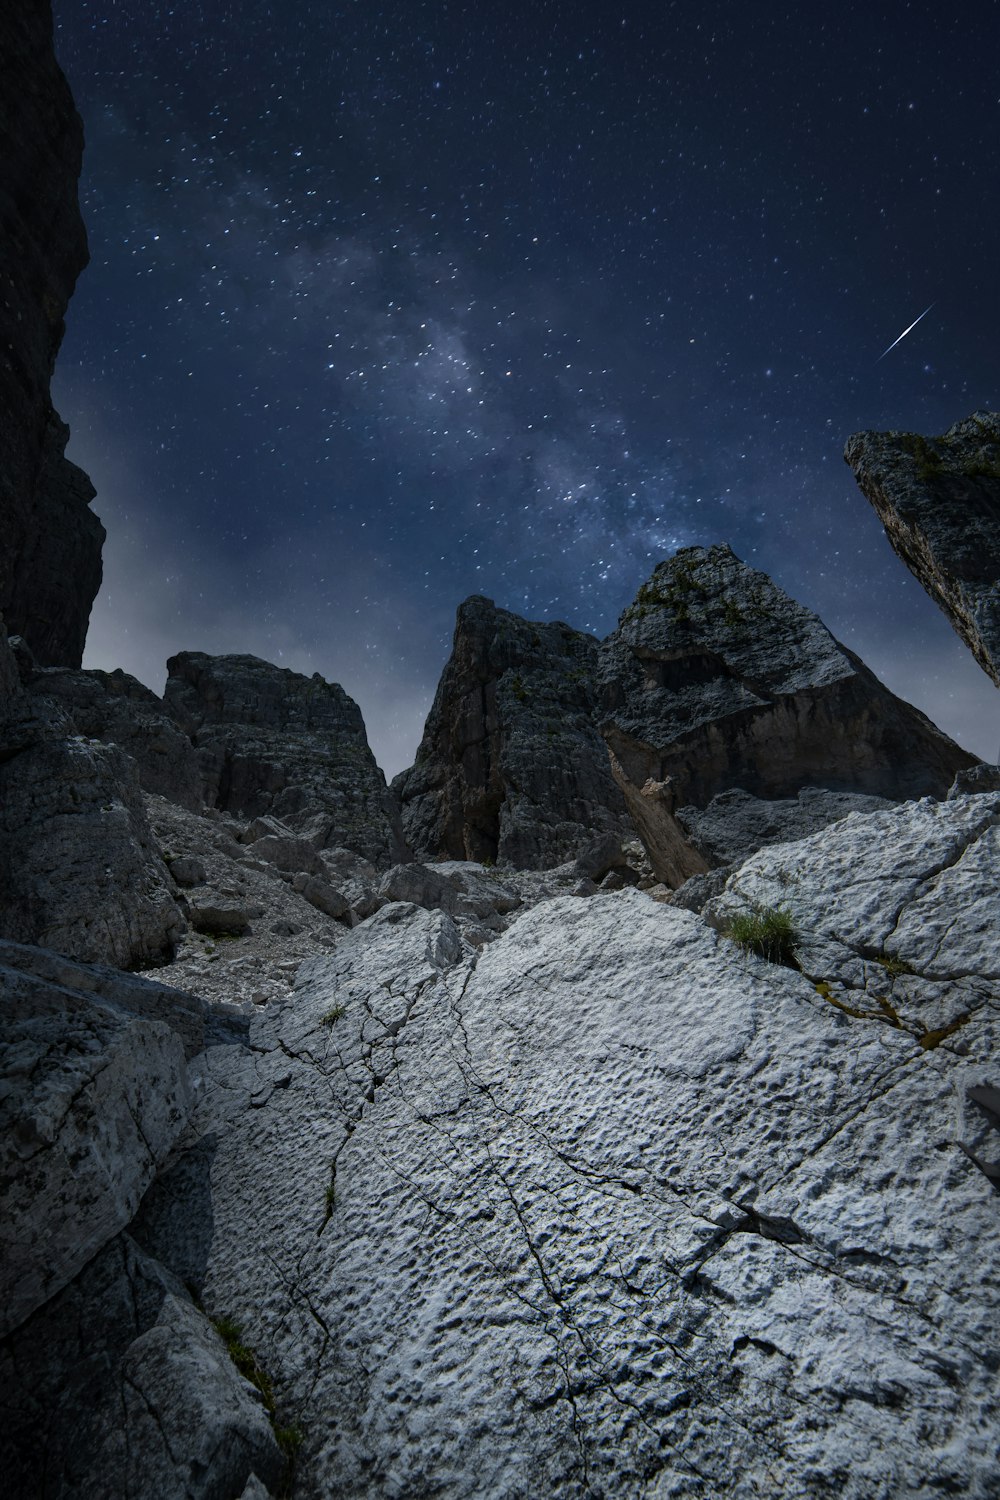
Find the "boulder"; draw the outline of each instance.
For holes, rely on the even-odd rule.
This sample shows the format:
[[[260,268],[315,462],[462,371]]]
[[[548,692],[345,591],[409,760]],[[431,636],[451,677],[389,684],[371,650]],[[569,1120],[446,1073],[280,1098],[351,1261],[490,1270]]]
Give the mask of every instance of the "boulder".
[[[177,885],[183,887],[191,887],[205,884],[207,880],[207,873],[206,866],[203,860],[196,856],[180,856],[166,860],[172,878]]]
[[[311,679],[247,655],[211,657],[191,651],[170,657],[164,701],[170,715],[198,749],[202,768],[202,796],[207,805],[252,819],[270,815],[296,834],[304,830],[315,847],[318,823],[323,823],[320,847],[347,846],[382,867],[407,855],[397,807],[369,748],[360,711],[340,686],[314,674]]]
[[[75,1279],[0,1346],[0,1380],[11,1395],[0,1430],[0,1458],[8,1491],[11,1495],[188,1497],[192,1500],[231,1500],[242,1492],[265,1495],[283,1490],[286,1465],[261,1396],[236,1368],[222,1339],[182,1285],[123,1233],[96,1255]]]
[[[833,639],[816,615],[787,596],[769,577],[743,564],[726,545],[685,549],[657,567],[600,651],[601,728],[611,753],[612,769],[658,878],[673,887],[711,867],[712,860],[695,847],[676,814],[681,807],[704,808],[718,793],[736,788],[768,801],[794,798],[805,787],[898,800],[923,795],[944,796],[956,772],[975,760],[941,733],[926,717],[891,694],[853,654]]]
[[[0,1337],[19,1325],[39,1306],[63,1288],[99,1249],[128,1224],[155,1172],[177,1139],[190,1111],[191,1095],[181,1037],[162,1020],[134,1016],[29,971],[4,965],[0,970],[0,1009],[3,1021],[0,1049],[0,1182],[4,1199],[0,1227]]]
[[[844,455],[861,489],[874,508],[895,551],[946,614],[983,669],[1000,687],[1000,414],[981,410],[953,425],[943,436],[928,438],[908,432],[861,432],[848,439]]]
[[[152,839],[133,762],[119,748],[82,737],[56,703],[24,694],[12,700],[0,725],[0,936],[20,942],[37,943],[83,961],[107,961],[127,968],[168,961],[185,922],[171,892],[168,873]]]
[[[741,863],[757,850],[768,845],[793,841],[810,835],[854,812],[873,812],[891,805],[885,798],[805,786],[795,798],[771,800],[755,797],[738,787],[719,793],[703,808],[689,806],[677,809],[676,817],[691,843],[713,866]]]
[[[534,870],[557,865],[572,857],[602,831],[621,835],[627,828],[622,797],[611,778],[607,755],[594,724],[594,676],[599,646],[595,638],[561,623],[531,623],[497,607],[490,599],[472,597],[459,607],[451,658],[445,667],[413,766],[393,780],[409,842],[419,857],[499,861]]]
[[[89,507],[95,492],[86,475],[63,456],[69,431],[53,410],[50,395],[51,370],[62,338],[66,305],[89,255],[76,192],[83,146],[82,125],[53,52],[51,9],[41,0],[25,0],[0,16],[0,137],[6,143],[0,157],[0,277],[4,290],[4,334],[0,373],[0,444],[5,458],[0,473],[0,520],[4,542],[0,557],[0,610],[10,634],[25,637],[40,664],[80,666],[92,600],[100,584],[104,529]]]
[[[995,1491],[998,1295],[983,1271],[996,1246],[996,1196],[982,1163],[994,1161],[996,1130],[977,1099],[996,1086],[996,796],[856,813],[806,840],[761,851],[728,886],[729,903],[789,901],[805,971],[764,962],[696,916],[631,891],[543,901],[480,953],[463,947],[449,915],[394,903],[345,936],[333,955],[300,968],[294,993],[253,1020],[249,1048],[207,1053],[194,1147],[147,1195],[142,1228],[146,1250],[188,1274],[208,1174],[212,1217],[196,1280],[205,1304],[235,1316],[303,1419],[295,1488],[303,1495],[685,1495],[814,1494],[830,1474],[847,1500],[947,1491],[987,1500]]]
[[[302,888],[302,895],[311,905],[334,919],[342,919],[348,916],[349,906],[344,896],[320,876],[310,875]]]
[[[241,935],[249,930],[252,915],[261,913],[252,913],[244,899],[240,895],[204,888],[187,898],[187,912],[191,925],[197,932],[217,936]]]
[[[26,993],[43,992],[47,986],[58,996],[68,989],[83,998],[89,997],[102,1007],[124,1017],[165,1023],[179,1037],[187,1060],[211,1045],[231,1044],[245,1037],[245,1025],[230,1009],[218,1008],[195,994],[149,977],[128,973],[109,965],[78,962],[50,949],[0,940],[0,970],[6,984]]]
[[[253,856],[273,865],[280,870],[293,873],[303,872],[314,875],[323,871],[325,867],[311,844],[305,839],[297,838],[293,835],[283,837],[271,834],[257,839],[252,846]]]
[[[979,763],[966,770],[958,772],[948,794],[949,799],[961,796],[1000,790],[1000,765],[987,763]]]

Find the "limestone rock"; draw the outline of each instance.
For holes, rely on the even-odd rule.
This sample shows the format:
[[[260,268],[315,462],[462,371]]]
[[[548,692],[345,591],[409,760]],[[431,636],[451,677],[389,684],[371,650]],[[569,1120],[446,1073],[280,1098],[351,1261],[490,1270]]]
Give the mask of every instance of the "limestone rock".
[[[235,936],[246,932],[250,926],[251,912],[247,904],[240,896],[205,888],[198,890],[187,899],[187,913],[192,926],[197,932],[217,936]]]
[[[155,1172],[177,1138],[190,1110],[191,1098],[182,1040],[164,1021],[135,1017],[19,968],[0,967],[0,1006],[3,1022],[0,1049],[0,1178],[3,1200],[0,1229],[0,1336],[7,1334],[70,1281],[88,1260],[129,1222]]]
[[[395,902],[412,903],[430,910],[444,911],[455,919],[464,932],[470,925],[479,940],[503,930],[508,924],[501,919],[523,905],[520,896],[500,879],[490,877],[477,863],[458,861],[448,861],[432,865],[411,864],[393,867],[385,874],[378,888],[378,896],[383,903]]]
[[[0,442],[5,457],[0,474],[0,512],[4,541],[0,559],[0,609],[10,634],[24,636],[41,664],[80,664],[92,601],[100,584],[103,527],[88,506],[95,492],[86,475],[62,456],[69,431],[52,410],[49,388],[52,367],[64,330],[63,316],[77,277],[89,258],[77,194],[83,140],[81,123],[53,52],[51,10],[42,0],[5,7],[0,23],[0,136],[6,144],[0,156],[0,277],[4,290],[4,335],[0,360]]]
[[[985,763],[979,763],[966,770],[958,772],[948,794],[949,800],[961,796],[1000,790],[1000,765]]]
[[[949,618],[984,670],[1000,687],[1000,414],[982,410],[954,424],[943,436],[931,438],[904,432],[859,432],[848,440],[844,454],[863,493],[873,506],[895,551]]]
[[[153,843],[132,760],[116,747],[83,738],[56,703],[24,694],[12,700],[0,725],[0,936],[16,941],[41,944],[83,961],[108,961],[127,968],[168,960],[185,923],[170,891],[168,873]]]
[[[804,787],[795,798],[771,800],[754,797],[741,789],[735,788],[719,793],[703,808],[689,806],[678,809],[676,816],[691,842],[713,865],[741,863],[757,850],[768,845],[793,841],[810,835],[848,815],[851,811],[872,812],[891,806],[886,799],[858,793],[831,791],[816,787]]]
[[[602,730],[610,750],[613,770],[658,877],[674,887],[712,863],[694,848],[675,814],[683,806],[704,807],[717,794],[737,787],[759,799],[786,799],[809,786],[894,799],[945,794],[956,771],[974,760],[933,726],[926,717],[891,694],[855,656],[834,640],[817,616],[785,595],[769,577],[741,563],[727,546],[685,549],[658,566],[601,649]]]
[[[52,668],[29,673],[25,685],[29,693],[55,700],[68,712],[79,734],[119,746],[135,761],[141,786],[145,792],[163,795],[195,811],[201,807],[199,762],[195,748],[166,711],[162,702],[153,692],[121,669],[111,672]]]
[[[294,995],[253,1020],[250,1045],[207,1052],[188,1154],[157,1181],[143,1206],[143,1243],[245,1326],[306,1434],[296,1477],[297,1494],[584,1495],[707,1494],[729,1500],[765,1491],[805,1500],[832,1474],[846,1500],[894,1500],[903,1493],[954,1492],[986,1500],[995,1492],[999,1295],[983,1272],[996,1246],[996,1196],[974,1158],[993,1161],[995,1129],[975,1098],[998,1083],[995,898],[1000,799],[986,796],[850,816],[807,840],[762,851],[730,883],[725,899],[792,902],[806,973],[753,958],[697,917],[632,891],[542,902],[479,954],[469,954],[447,914],[392,904],[300,971]],[[189,1246],[207,1177],[212,1228],[193,1266]]]
[[[253,841],[253,855],[270,863],[280,870],[293,873],[303,872],[314,875],[320,873],[325,867],[310,842],[292,835],[285,836],[270,834]]]
[[[165,1023],[180,1039],[185,1057],[189,1059],[210,1045],[231,1044],[245,1037],[245,1024],[230,1010],[212,1005],[200,996],[148,977],[131,974],[106,964],[80,963],[50,949],[0,940],[0,972],[4,972],[6,984],[33,994],[35,986],[50,987],[56,996],[69,989],[80,997],[90,997],[102,1007],[127,1019],[139,1019]],[[166,971],[173,977],[173,968]]]
[[[205,884],[207,880],[207,871],[203,860],[195,856],[180,856],[176,858],[167,860],[168,867],[171,877],[178,886],[185,887],[191,887]]]
[[[348,902],[340,892],[319,876],[312,875],[307,878],[302,890],[303,898],[319,910],[332,918],[339,919],[347,917],[350,909]]]
[[[282,1488],[284,1461],[260,1397],[234,1367],[223,1342],[180,1283],[122,1233],[90,1261],[75,1279],[0,1346],[0,1379],[8,1396],[0,1432],[0,1461],[8,1494],[83,1500],[123,1496],[231,1500],[245,1490],[264,1495]]]
[[[607,754],[593,723],[594,679],[598,642],[564,624],[530,623],[495,606],[491,600],[473,596],[459,608],[452,654],[442,676],[413,767],[394,779],[393,788],[400,800],[407,837],[418,856],[497,861],[527,868],[551,867],[569,859],[601,831],[623,833],[627,828],[623,801],[609,774]]]
[[[317,673],[311,679],[247,655],[213,657],[187,651],[169,659],[165,703],[168,711],[201,753],[204,802],[251,819],[268,813],[297,833],[305,829],[317,848],[347,846],[383,867],[407,854],[397,808],[369,748],[360,711],[339,685],[325,682]]]

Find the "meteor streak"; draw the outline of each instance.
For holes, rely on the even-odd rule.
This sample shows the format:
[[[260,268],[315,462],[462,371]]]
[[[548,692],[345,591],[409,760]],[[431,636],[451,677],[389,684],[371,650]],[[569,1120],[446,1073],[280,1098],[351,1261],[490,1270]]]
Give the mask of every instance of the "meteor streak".
[[[902,341],[932,308],[936,304],[931,304],[913,322],[888,347],[878,358],[877,363]]]

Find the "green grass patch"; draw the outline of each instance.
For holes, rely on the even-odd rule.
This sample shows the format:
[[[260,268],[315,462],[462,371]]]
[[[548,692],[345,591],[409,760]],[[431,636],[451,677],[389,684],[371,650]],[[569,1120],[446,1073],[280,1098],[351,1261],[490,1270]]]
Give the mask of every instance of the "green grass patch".
[[[731,917],[724,933],[740,947],[772,963],[793,966],[796,934],[791,914],[784,908],[761,905]]]

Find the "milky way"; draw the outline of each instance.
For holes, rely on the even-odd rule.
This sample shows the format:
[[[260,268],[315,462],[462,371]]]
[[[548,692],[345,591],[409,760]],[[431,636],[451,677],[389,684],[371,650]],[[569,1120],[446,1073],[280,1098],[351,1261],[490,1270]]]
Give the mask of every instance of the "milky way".
[[[657,560],[683,544],[724,540],[809,605],[890,684],[981,755],[994,757],[1000,729],[995,691],[893,554],[840,456],[845,438],[859,428],[941,430],[976,407],[997,407],[998,20],[993,4],[749,7],[720,4],[255,3],[153,4],[55,0],[57,49],[84,118],[88,146],[81,194],[93,256],[72,303],[54,394],[74,433],[70,453],[92,473],[109,539],[87,664],[125,667],[158,688],[169,652],[244,650],[341,681],[362,705],[378,757],[390,772],[409,762],[447,650],[456,603],[472,592],[533,618],[562,618],[603,635]],[[881,362],[886,343],[927,303],[935,309]]]

